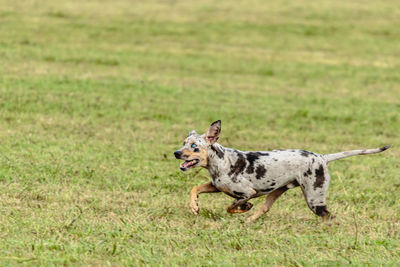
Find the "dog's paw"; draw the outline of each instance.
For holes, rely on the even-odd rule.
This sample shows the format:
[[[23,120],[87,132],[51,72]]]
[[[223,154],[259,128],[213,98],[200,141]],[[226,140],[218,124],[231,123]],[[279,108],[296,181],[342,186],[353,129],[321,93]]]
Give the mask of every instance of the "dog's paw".
[[[253,206],[253,204],[249,202],[247,202],[238,206],[234,206],[232,205],[227,208],[227,212],[230,213],[243,213],[249,211]]]
[[[253,204],[249,202],[245,202],[247,203],[244,203],[241,205],[239,207],[242,212],[246,212],[250,210],[253,206]]]
[[[194,204],[192,201],[190,204],[190,208],[191,212],[195,215],[198,215],[200,210],[198,205],[195,201]]]

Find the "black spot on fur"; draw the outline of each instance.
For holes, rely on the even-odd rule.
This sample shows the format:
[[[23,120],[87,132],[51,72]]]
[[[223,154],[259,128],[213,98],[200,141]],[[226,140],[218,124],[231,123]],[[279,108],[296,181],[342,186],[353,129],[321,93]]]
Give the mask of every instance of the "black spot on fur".
[[[220,174],[218,169],[213,169],[210,173],[213,180],[214,180],[219,177],[220,177]],[[217,180],[220,181],[220,179]]]
[[[312,160],[312,163],[316,162],[315,161],[314,157]]]
[[[234,194],[238,196],[242,196],[245,194],[243,192],[233,191],[233,195]]]
[[[315,208],[315,212],[317,215],[322,217],[328,215],[329,213],[329,212],[326,207],[326,205],[322,205],[324,206],[316,206]]]
[[[274,188],[268,188],[264,189],[261,189],[262,192],[268,192],[274,190]]]
[[[214,147],[215,146],[211,146],[211,148],[216,154],[220,159],[224,158],[224,153],[223,149]]]
[[[322,188],[323,184],[325,180],[324,174],[324,170],[322,164],[321,164],[318,169],[315,170],[315,173],[316,179],[314,183],[314,191],[317,188]]]
[[[236,179],[236,176],[244,171],[244,170],[246,166],[246,161],[243,155],[242,154],[237,152],[238,158],[235,164],[233,165],[231,165],[231,169],[229,173],[227,174],[230,176],[234,176],[234,179],[232,179],[235,183]]]
[[[269,156],[269,153],[257,152],[248,152],[246,155],[246,157],[249,163],[249,165],[246,170],[246,174],[247,172],[249,174],[254,173],[254,165],[255,161],[259,159],[260,156]]]
[[[303,176],[308,176],[312,174],[310,167],[307,171],[308,172],[303,173]]]
[[[264,176],[267,171],[264,166],[260,165],[259,165],[256,170],[256,179],[260,179]]]
[[[308,157],[311,153],[307,151],[301,150],[300,149],[301,154],[300,152],[301,156]]]
[[[271,183],[270,186],[273,186],[277,183],[273,182],[275,183]]]
[[[246,173],[250,174],[254,172],[254,163],[258,158],[259,160],[259,154],[254,152],[250,152],[246,154],[246,157],[249,163],[249,165],[246,170]]]
[[[278,161],[278,159],[274,158],[273,159],[274,161]]]
[[[294,187],[300,186],[301,185],[297,182],[299,181],[295,181],[291,183]]]

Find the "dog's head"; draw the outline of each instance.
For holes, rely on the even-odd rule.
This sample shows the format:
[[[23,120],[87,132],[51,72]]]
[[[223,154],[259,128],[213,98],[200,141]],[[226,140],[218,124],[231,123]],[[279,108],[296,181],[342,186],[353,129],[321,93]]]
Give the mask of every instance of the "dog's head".
[[[185,160],[180,166],[181,171],[185,171],[191,168],[200,167],[208,167],[208,151],[214,143],[218,140],[221,129],[221,121],[219,120],[212,123],[210,127],[206,133],[202,135],[197,134],[194,130],[189,133],[188,137],[184,140],[182,148],[174,152],[175,157],[178,159]]]

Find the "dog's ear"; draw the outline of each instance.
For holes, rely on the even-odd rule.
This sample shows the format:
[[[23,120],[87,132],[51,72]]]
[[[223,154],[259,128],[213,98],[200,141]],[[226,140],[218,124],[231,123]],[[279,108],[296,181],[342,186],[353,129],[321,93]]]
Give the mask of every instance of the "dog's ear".
[[[197,134],[195,130],[193,130],[189,132],[188,137],[192,135]]]
[[[212,145],[213,144],[218,140],[220,132],[221,132],[221,120],[217,120],[211,124],[209,129],[206,134],[205,138],[208,143]]]

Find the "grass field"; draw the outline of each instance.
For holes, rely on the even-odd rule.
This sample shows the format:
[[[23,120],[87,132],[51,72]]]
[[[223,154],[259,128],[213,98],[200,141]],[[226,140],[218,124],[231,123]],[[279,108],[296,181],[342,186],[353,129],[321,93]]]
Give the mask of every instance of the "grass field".
[[[399,161],[400,85],[400,6],[398,1],[261,1],[127,1],[10,1],[0,0],[0,265],[148,265],[245,266],[262,265],[301,266],[324,265],[397,265],[400,261],[400,165]],[[244,220],[255,211],[239,215],[230,215],[224,210],[233,200],[224,194],[200,195],[201,214],[196,218],[188,210],[190,188],[209,180],[208,171],[197,169],[183,174],[173,156],[190,130],[205,131],[211,122],[222,119],[221,145],[244,150],[299,148],[321,153],[330,153],[359,148],[374,148],[392,143],[393,148],[381,154],[348,158],[329,165],[332,179],[327,201],[328,207],[337,217],[333,222],[324,223],[309,210],[299,188],[291,190],[278,200],[269,213],[250,226]],[[264,199],[259,198],[251,201],[258,206]]]

